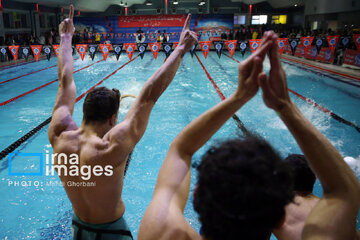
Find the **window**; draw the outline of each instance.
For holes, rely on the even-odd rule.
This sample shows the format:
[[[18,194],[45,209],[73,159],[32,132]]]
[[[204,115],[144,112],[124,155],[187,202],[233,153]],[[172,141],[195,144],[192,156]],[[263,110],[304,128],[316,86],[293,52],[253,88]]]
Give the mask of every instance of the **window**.
[[[48,27],[53,28],[55,28],[56,22],[55,24],[56,19],[55,21],[55,16],[54,15],[50,15],[49,17],[48,15]]]
[[[19,14],[20,19],[21,23],[21,27],[24,28],[28,28],[29,26],[29,25],[27,21],[27,15],[25,14]]]
[[[39,16],[40,24],[40,28],[45,28],[46,27],[45,22],[45,15],[41,15]]]
[[[234,15],[234,24],[237,25],[245,25],[246,17],[245,15]]]
[[[266,24],[267,22],[267,15],[253,15],[252,18],[251,24],[255,25],[262,24]]]
[[[4,28],[8,28],[12,27],[10,25],[10,17],[9,13],[5,13],[5,11],[3,14]]]
[[[287,15],[275,15],[273,16],[272,17],[272,23],[275,24],[286,24],[287,22]]]

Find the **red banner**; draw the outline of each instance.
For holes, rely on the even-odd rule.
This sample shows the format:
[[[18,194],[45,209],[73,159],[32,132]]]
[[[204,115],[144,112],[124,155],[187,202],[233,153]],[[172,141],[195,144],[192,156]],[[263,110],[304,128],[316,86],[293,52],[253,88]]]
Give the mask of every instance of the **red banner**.
[[[350,49],[346,49],[345,56],[344,54],[344,59],[343,63],[346,64],[358,67],[360,67],[360,51],[358,51]]]
[[[158,51],[159,53],[161,43],[157,42],[155,43],[149,43],[149,45],[155,59],[157,59]]]
[[[200,45],[205,58],[206,59],[212,42],[210,41],[202,41],[198,43],[200,44]]]
[[[87,44],[78,44],[77,43],[76,48],[78,51],[80,55],[82,60],[84,59],[86,52],[87,48]]]
[[[322,47],[318,55],[316,56],[315,60],[326,63],[332,63],[334,59],[334,57],[333,53],[330,48],[326,47]]]
[[[236,48],[237,42],[237,40],[226,40],[225,43],[229,52],[231,56],[232,58],[233,56]]]
[[[184,26],[184,25],[187,15],[183,14],[173,15],[167,15],[163,14],[165,15],[147,15],[135,16],[137,15],[131,16],[119,16],[118,19],[118,26],[121,28],[129,28],[150,27],[180,27]]]
[[[101,50],[104,60],[106,61],[108,54],[111,49],[111,44],[99,44],[99,46]]]
[[[253,40],[249,40],[250,45],[252,53],[256,51],[256,50],[259,46],[262,40],[260,39],[255,39]]]
[[[314,37],[301,37],[301,42],[304,47],[304,51],[307,52],[309,49],[313,41]]]
[[[56,54],[56,56],[58,56],[60,47],[60,45],[52,45],[53,48]]]
[[[14,58],[15,63],[16,61],[18,56],[19,50],[19,46],[8,46],[10,51]]]
[[[178,46],[179,42],[174,42],[174,49]]]
[[[282,55],[285,49],[285,46],[287,46],[288,39],[286,38],[279,38],[277,41],[280,55]],[[291,52],[291,48],[288,44],[288,49],[289,47]]]
[[[336,36],[328,36],[326,37],[327,39],[328,44],[332,54],[333,54],[336,46],[339,40],[340,36],[338,35]]]
[[[125,48],[129,58],[131,60],[136,49],[136,43],[124,43]]]
[[[357,47],[357,50],[360,51],[360,34],[354,34],[353,36],[355,43]]]
[[[38,61],[39,59],[42,47],[42,45],[32,45],[30,46],[34,54],[35,60]]]

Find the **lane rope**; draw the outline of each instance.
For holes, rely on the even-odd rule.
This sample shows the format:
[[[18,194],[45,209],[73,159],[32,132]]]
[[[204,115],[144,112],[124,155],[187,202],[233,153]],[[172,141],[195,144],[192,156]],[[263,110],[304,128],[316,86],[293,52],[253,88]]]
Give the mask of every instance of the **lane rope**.
[[[320,105],[313,100],[307,98],[291,89],[288,88],[288,91],[303,100],[322,111],[326,114],[330,116],[339,122],[352,127],[355,128],[360,134],[360,127],[359,127],[354,123],[347,120],[336,114],[332,111]],[[232,57],[227,55],[228,54],[222,53],[225,55],[238,63],[240,63],[241,62],[237,60]]]
[[[218,94],[222,101],[226,99],[222,92],[213,79],[195,52],[194,53],[194,54],[207,76],[210,81]],[[251,135],[251,132],[246,128],[244,124],[236,114],[235,113],[232,117],[239,129],[247,136]]]
[[[0,161],[4,158],[10,153],[17,149],[20,145],[26,141],[40,130],[45,126],[51,122],[51,116],[44,121],[14,142],[6,148],[0,152]],[[111,76],[113,75],[128,64],[136,59],[139,55],[134,58],[121,66],[109,75],[107,76],[102,80],[97,83],[92,87],[88,90],[76,98],[76,103],[82,99],[85,95],[103,82]]]
[[[17,61],[16,62],[0,66],[0,70],[2,68],[9,69],[13,67],[15,67],[25,65],[27,64],[36,62],[36,60],[34,59],[30,61],[26,61],[25,59]],[[43,56],[39,58],[39,60],[43,60],[46,59],[46,56]]]

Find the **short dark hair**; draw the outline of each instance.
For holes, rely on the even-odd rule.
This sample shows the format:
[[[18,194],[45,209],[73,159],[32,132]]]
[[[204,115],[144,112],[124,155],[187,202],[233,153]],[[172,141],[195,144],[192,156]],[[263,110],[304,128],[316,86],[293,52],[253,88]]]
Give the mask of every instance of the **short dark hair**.
[[[118,112],[120,101],[120,91],[116,89],[111,90],[105,87],[99,87],[94,89],[88,93],[83,104],[83,117],[85,124],[96,122],[101,122],[105,121]]]
[[[316,180],[316,177],[312,170],[309,166],[307,161],[304,155],[298,154],[290,154],[284,161],[289,165],[293,173],[294,179],[294,191],[311,192],[313,191],[313,187]]]
[[[226,240],[241,239],[263,240],[268,238],[272,231],[285,215],[285,206],[293,200],[294,195],[292,189],[292,176],[287,164],[283,162],[279,154],[264,140],[258,137],[252,136],[244,139],[234,139],[223,142],[216,146],[211,147],[202,158],[201,162],[198,168],[198,177],[197,188],[194,193],[194,209],[198,212],[204,236],[210,240]]]

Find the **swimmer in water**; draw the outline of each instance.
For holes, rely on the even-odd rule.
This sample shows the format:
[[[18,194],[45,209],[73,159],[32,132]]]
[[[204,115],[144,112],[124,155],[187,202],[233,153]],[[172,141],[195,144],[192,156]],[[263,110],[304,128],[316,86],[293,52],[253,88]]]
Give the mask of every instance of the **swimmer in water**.
[[[188,15],[180,38],[179,45],[172,53],[167,60],[145,83],[140,93],[128,111],[123,121],[117,124],[120,100],[120,92],[115,89],[109,89],[105,87],[97,87],[88,93],[83,104],[83,121],[78,127],[72,116],[76,99],[76,88],[73,76],[73,59],[71,53],[72,38],[75,30],[73,23],[74,8],[71,4],[69,18],[65,19],[59,26],[59,34],[61,39],[58,63],[59,86],[52,115],[52,119],[48,131],[48,137],[53,149],[53,154],[59,154],[55,158],[53,164],[62,182],[78,182],[78,187],[63,185],[74,210],[72,225],[74,239],[122,239],[126,240],[133,239],[131,232],[124,218],[125,207],[122,197],[123,183],[127,160],[135,146],[141,139],[147,127],[151,112],[156,102],[172,81],[184,56],[198,40],[196,34],[189,30],[191,14]],[[74,166],[93,170],[91,171],[76,171],[72,174],[64,174],[66,171],[70,173]],[[78,163],[74,161],[65,162],[62,158],[70,159],[78,155]],[[85,184],[89,182],[95,182],[95,186],[89,187]],[[92,175],[84,181],[84,175],[90,172]],[[123,95],[122,98],[128,97],[132,95]]]

